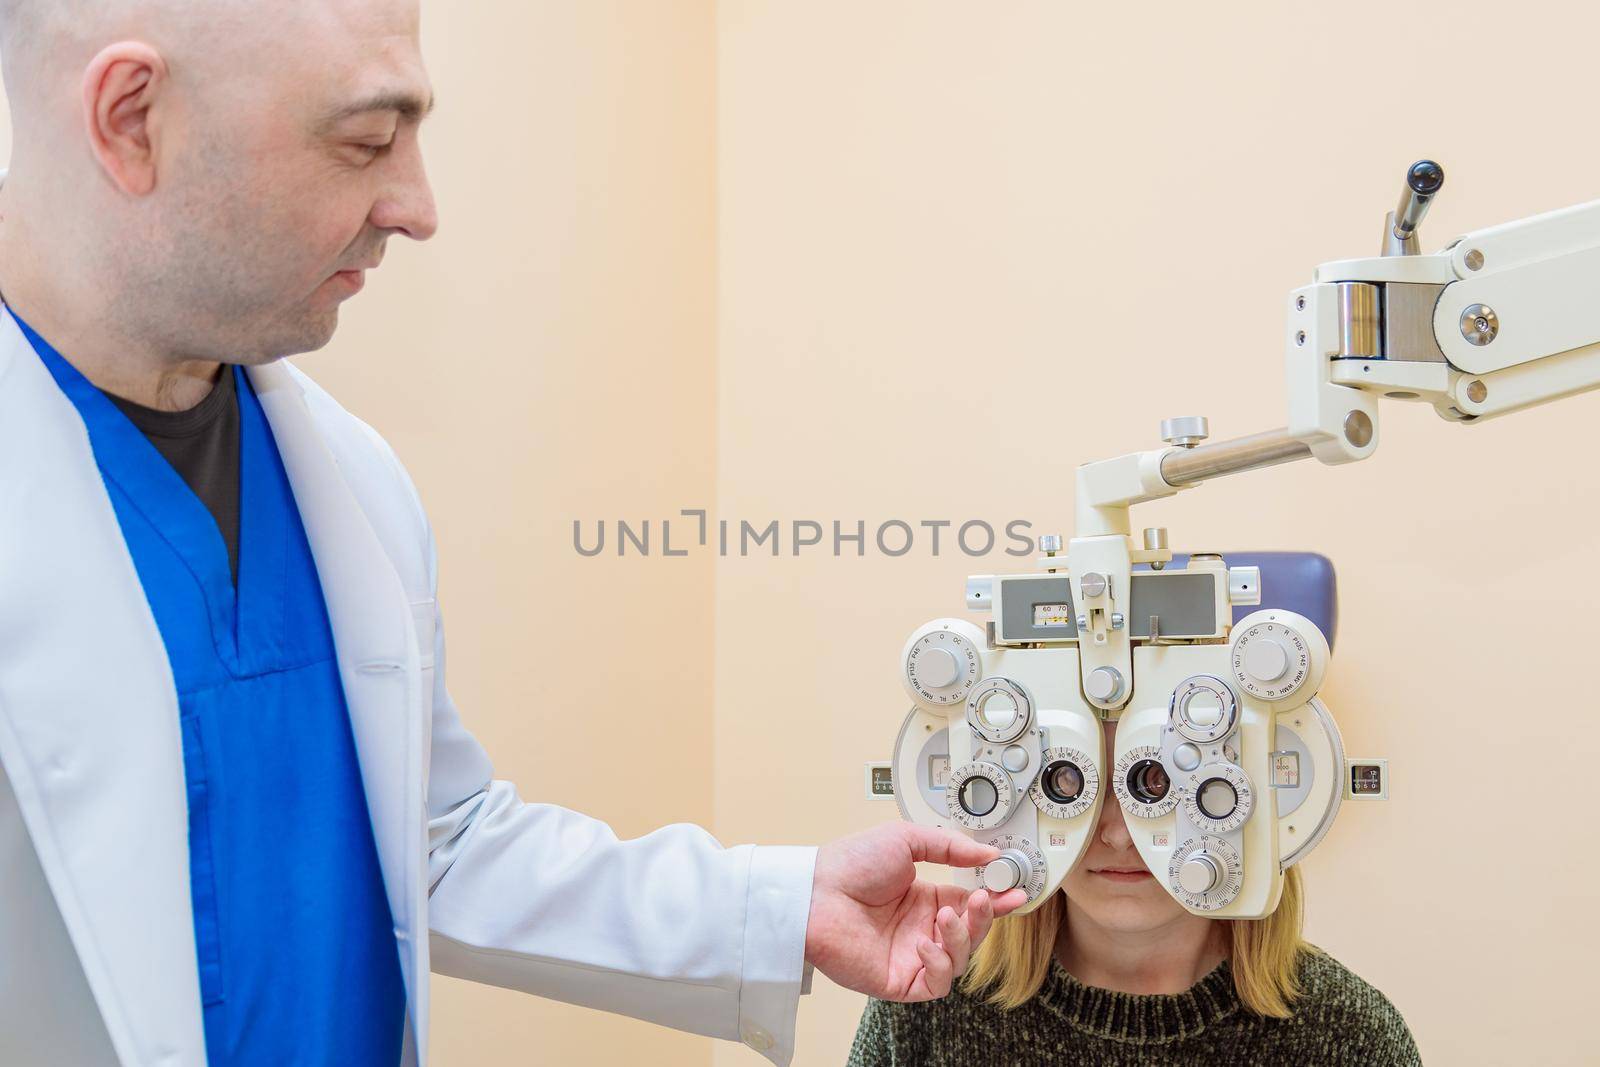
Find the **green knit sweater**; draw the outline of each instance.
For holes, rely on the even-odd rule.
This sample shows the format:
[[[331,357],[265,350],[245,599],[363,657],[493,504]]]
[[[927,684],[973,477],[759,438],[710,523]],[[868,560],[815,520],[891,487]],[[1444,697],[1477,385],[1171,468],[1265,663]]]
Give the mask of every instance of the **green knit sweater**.
[[[957,990],[943,1000],[914,1004],[868,1001],[849,1060],[849,1067],[941,1067],[1062,1065],[1068,1067],[1144,1067],[1148,1065],[1304,1065],[1310,1067],[1395,1067],[1421,1064],[1415,1043],[1401,1015],[1383,995],[1319,949],[1303,953],[1300,971],[1302,994],[1288,1019],[1267,1018],[1248,1012],[1237,997],[1226,960],[1186,992],[1173,995],[1136,995],[1085,986],[1054,961],[1041,989],[1032,1000],[1008,1012]]]

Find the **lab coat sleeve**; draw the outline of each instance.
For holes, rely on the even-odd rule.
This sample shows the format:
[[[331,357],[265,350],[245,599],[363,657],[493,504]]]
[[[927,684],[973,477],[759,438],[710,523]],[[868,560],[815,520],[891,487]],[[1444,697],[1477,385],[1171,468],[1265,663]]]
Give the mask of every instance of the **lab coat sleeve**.
[[[446,687],[444,633],[435,598],[431,752],[428,796],[430,949],[434,971],[625,1015],[704,1035],[743,1041],[781,1067],[792,1058],[798,999],[811,974],[803,958],[815,860],[813,847],[722,847],[707,831],[691,825],[670,825],[636,840],[621,841],[605,823],[553,804],[525,802],[511,783],[495,779],[487,753],[465,727]],[[426,541],[430,589],[437,590],[437,556],[430,533]]]

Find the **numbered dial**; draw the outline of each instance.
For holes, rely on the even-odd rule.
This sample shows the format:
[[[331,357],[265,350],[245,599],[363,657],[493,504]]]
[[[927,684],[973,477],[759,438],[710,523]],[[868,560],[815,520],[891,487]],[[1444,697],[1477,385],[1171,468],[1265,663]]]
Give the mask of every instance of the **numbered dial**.
[[[1119,802],[1126,813],[1141,818],[1158,818],[1171,812],[1180,798],[1161,761],[1159,747],[1146,745],[1133,747],[1118,760],[1113,773],[1113,786]]]
[[[971,689],[981,676],[982,660],[977,645],[969,636],[954,629],[941,627],[916,636],[908,643],[904,656],[905,682],[914,699],[933,707],[957,705],[965,701]]]
[[[1310,642],[1297,628],[1280,621],[1262,621],[1249,627],[1234,639],[1231,658],[1234,679],[1248,693],[1264,701],[1281,701],[1292,695],[1304,685],[1312,672],[1313,656]]]
[[[986,678],[974,688],[967,702],[966,720],[973,730],[989,742],[1003,744],[1016,740],[1026,732],[1032,721],[1033,707],[1031,698],[1022,686],[1006,677]]]
[[[988,839],[987,844],[1001,851],[1001,856],[978,870],[980,883],[994,893],[1000,893],[1019,886],[1024,889],[1030,902],[1043,892],[1046,875],[1046,866],[1043,854],[1033,842],[1020,835],[1007,834]]]
[[[1238,852],[1224,839],[1210,835],[1188,839],[1173,853],[1168,867],[1169,885],[1179,901],[1196,910],[1213,911],[1225,907],[1236,898],[1243,884],[1242,865]]]
[[[1247,821],[1253,811],[1254,795],[1249,777],[1241,768],[1228,764],[1217,764],[1201,768],[1189,776],[1184,786],[1183,803],[1185,815],[1197,828],[1210,833],[1225,833],[1235,830]]]
[[[1042,760],[1042,770],[1029,787],[1029,795],[1037,807],[1045,814],[1058,819],[1076,818],[1091,809],[1098,795],[1100,785],[1096,762],[1080,749],[1062,746],[1044,749]]]
[[[946,787],[946,803],[949,816],[962,826],[975,831],[992,829],[1004,823],[1010,814],[1015,800],[1015,790],[1010,777],[1000,766],[990,763],[979,761],[963,765],[952,772]]]
[[[1183,737],[1199,744],[1209,744],[1228,736],[1236,727],[1238,719],[1237,703],[1231,688],[1220,679],[1206,675],[1197,675],[1184,680],[1174,691],[1169,710],[1172,723]]]

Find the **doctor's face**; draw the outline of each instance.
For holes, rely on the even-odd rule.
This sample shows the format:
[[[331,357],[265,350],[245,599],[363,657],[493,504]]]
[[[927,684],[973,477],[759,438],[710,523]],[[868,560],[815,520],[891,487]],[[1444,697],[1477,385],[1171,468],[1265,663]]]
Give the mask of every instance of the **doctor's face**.
[[[149,279],[151,303],[165,311],[173,346],[233,362],[259,363],[324,346],[336,328],[339,305],[358,291],[394,235],[426,240],[437,228],[433,196],[425,173],[417,132],[433,98],[419,50],[419,19],[415,0],[334,0],[328,3],[293,3],[281,19],[275,7],[260,8],[259,45],[251,59],[222,84],[184,94],[161,224],[163,261]]]

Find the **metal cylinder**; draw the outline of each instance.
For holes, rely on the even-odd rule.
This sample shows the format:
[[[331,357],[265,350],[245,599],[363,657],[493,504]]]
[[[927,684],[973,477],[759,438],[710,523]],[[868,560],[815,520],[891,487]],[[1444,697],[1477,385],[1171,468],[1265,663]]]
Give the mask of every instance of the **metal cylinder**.
[[[1176,486],[1192,484],[1231,474],[1312,457],[1312,451],[1308,445],[1290,436],[1285,429],[1268,432],[1166,453],[1162,458],[1160,471],[1163,479],[1170,485]]]
[[[1339,296],[1340,343],[1339,356],[1343,358],[1382,358],[1380,340],[1379,286],[1362,282],[1342,282],[1338,284]]]
[[[1416,232],[1432,201],[1442,185],[1445,176],[1441,166],[1430,160],[1419,160],[1408,170],[1405,184],[1395,211],[1394,236],[1401,240],[1409,239]]]

